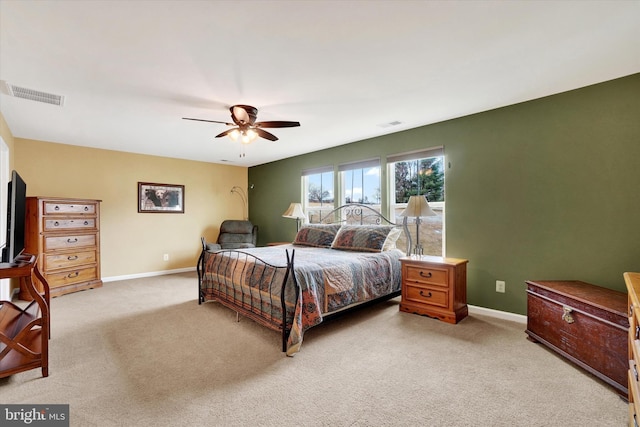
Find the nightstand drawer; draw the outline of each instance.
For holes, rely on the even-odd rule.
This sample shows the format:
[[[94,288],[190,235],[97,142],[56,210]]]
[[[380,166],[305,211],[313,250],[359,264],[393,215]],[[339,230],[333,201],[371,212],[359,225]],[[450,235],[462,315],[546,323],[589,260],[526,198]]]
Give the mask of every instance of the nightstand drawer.
[[[420,304],[428,304],[428,305],[448,308],[448,292],[446,291],[429,288],[416,287],[412,286],[406,286],[406,296],[405,298],[407,302],[412,302]]]
[[[406,275],[405,280],[410,283],[420,283],[448,287],[448,270],[437,268],[410,264],[406,264]]]

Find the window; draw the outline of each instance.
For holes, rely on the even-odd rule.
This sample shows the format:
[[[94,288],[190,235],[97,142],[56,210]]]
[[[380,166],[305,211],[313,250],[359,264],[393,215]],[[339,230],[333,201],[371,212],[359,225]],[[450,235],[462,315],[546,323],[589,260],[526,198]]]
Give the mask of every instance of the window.
[[[340,174],[341,200],[341,204],[358,203],[370,205],[379,212],[380,210],[381,197],[380,164],[380,159],[378,159],[340,165],[338,168]]]
[[[404,219],[398,216],[403,211],[410,196],[415,195],[425,195],[431,208],[438,215],[434,216],[421,218],[419,241],[424,248],[424,255],[442,256],[444,252],[444,214],[445,204],[444,181],[444,153],[442,147],[417,152],[396,155],[387,157],[389,175],[390,201],[390,217],[392,221],[400,222]],[[415,218],[408,218],[409,231],[415,245],[416,235]],[[399,248],[404,246],[405,242],[398,242]]]
[[[324,215],[334,209],[334,173],[333,166],[313,169],[303,171],[302,176],[304,196],[304,209],[309,223],[318,223]]]

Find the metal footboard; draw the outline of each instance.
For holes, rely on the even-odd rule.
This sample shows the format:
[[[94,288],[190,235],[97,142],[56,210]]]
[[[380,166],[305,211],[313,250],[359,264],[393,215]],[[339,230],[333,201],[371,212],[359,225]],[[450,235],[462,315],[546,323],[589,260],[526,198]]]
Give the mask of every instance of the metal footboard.
[[[239,314],[282,334],[282,352],[286,351],[287,342],[299,294],[298,285],[293,270],[295,250],[286,250],[286,265],[275,265],[243,250],[223,250],[212,252],[207,251],[204,244],[197,266],[198,276],[198,304],[208,301],[215,301],[235,311]]]

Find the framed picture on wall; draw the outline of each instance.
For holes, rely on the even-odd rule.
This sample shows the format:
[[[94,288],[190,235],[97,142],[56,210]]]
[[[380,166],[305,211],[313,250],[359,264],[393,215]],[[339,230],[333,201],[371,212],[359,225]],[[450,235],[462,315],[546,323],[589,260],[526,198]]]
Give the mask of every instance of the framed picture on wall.
[[[184,213],[184,196],[185,190],[184,185],[164,184],[142,182],[138,182],[138,213]]]

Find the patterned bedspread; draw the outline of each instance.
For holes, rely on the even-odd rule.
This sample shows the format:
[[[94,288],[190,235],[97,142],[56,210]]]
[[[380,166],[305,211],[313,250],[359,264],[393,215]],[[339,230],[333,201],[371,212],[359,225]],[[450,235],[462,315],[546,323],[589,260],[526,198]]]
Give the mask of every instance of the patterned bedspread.
[[[323,316],[362,302],[385,296],[400,290],[401,275],[399,258],[404,255],[400,250],[394,250],[377,253],[341,251],[333,249],[313,248],[289,245],[244,249],[239,252],[253,255],[266,263],[256,262],[255,258],[239,256],[237,251],[225,251],[217,253],[206,253],[202,288],[209,295],[218,293],[229,297],[253,313],[265,318],[265,322],[281,322],[282,312],[280,301],[280,289],[287,270],[271,266],[287,266],[286,249],[291,253],[295,248],[294,275],[300,289],[300,296],[296,301],[295,290],[291,275],[287,280],[286,297],[287,324],[291,326],[287,347],[287,355],[292,355],[299,351],[305,330],[322,322]]]

